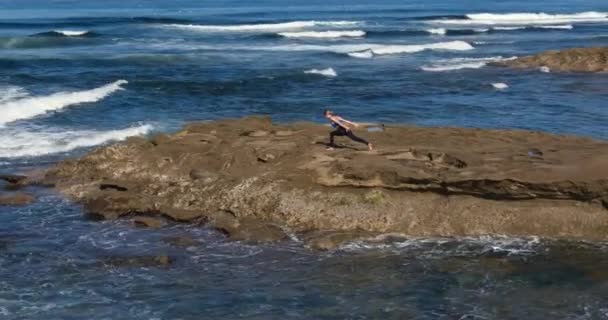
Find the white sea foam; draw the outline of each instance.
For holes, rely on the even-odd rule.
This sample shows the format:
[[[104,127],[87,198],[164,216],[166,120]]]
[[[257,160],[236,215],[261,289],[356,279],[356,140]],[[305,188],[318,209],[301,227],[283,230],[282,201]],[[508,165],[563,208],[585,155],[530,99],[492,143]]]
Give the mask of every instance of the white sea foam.
[[[89,103],[98,101],[104,98],[114,92],[122,89],[122,85],[126,84],[127,80],[119,80],[112,83],[90,90],[70,92],[61,92],[45,96],[36,96],[8,101],[0,104],[0,125],[22,119],[27,119],[52,111],[60,110],[68,106],[83,103]]]
[[[271,47],[271,49],[282,51],[323,51],[346,54],[352,57],[361,58],[370,58],[376,55],[386,55],[408,53],[414,53],[428,50],[465,51],[475,49],[469,43],[462,41],[451,41],[447,42],[442,42],[426,44],[407,45],[395,44],[388,45],[386,44],[356,44],[323,46],[319,45],[298,45]]]
[[[54,32],[62,34],[65,36],[81,36],[86,34],[90,31],[83,30],[85,31],[77,30],[54,30]]]
[[[4,86],[0,87],[0,104],[17,99],[26,97],[28,94],[23,88],[15,86]]]
[[[196,31],[209,32],[258,32],[290,30],[294,30],[321,26],[340,27],[356,25],[360,23],[356,21],[317,21],[312,20],[308,21],[295,21],[279,23],[248,24],[234,25],[205,25],[183,24],[173,24],[165,25],[168,27],[184,29]]]
[[[432,23],[458,25],[524,25],[547,24],[576,23],[583,23],[604,22],[608,22],[608,13],[602,12],[580,12],[582,13],[564,14],[532,13],[509,13],[499,14],[485,13],[467,14],[465,19],[451,19],[433,20]]]
[[[349,30],[345,31],[311,31],[289,32],[283,32],[278,34],[283,37],[292,38],[330,38],[353,37],[363,37],[367,34],[361,30]]]
[[[444,60],[440,60],[433,64],[429,66],[425,66],[421,67],[422,70],[432,72],[438,72],[458,70],[465,69],[477,69],[481,68],[485,66],[491,62],[511,60],[515,59],[516,57],[505,58],[501,56],[497,56],[495,57],[473,58],[457,58]]]
[[[67,152],[79,148],[100,145],[108,142],[124,140],[129,137],[147,134],[154,128],[150,125],[146,124],[140,126],[117,130],[103,131],[52,131],[42,132],[38,131],[34,132],[14,129],[2,129],[0,136],[0,158],[8,158],[34,156]]]
[[[507,84],[503,83],[492,83],[493,88],[497,89],[498,90],[503,90],[508,88],[509,86]]]
[[[445,28],[430,28],[432,29],[428,29],[425,31],[431,34],[440,35],[444,35],[448,32],[447,31]]]
[[[350,52],[346,52],[349,56],[357,58],[370,58],[376,55],[386,55],[408,53],[414,53],[429,50],[463,51],[471,50],[475,48],[468,43],[463,41],[451,41],[449,42],[444,42],[428,44],[412,45],[378,45],[374,44],[366,45],[360,45]],[[332,51],[340,53],[340,48],[334,48]]]
[[[503,27],[497,26],[499,27],[493,27],[492,30],[504,31],[508,31],[521,30],[526,29],[526,27]]]
[[[369,59],[373,58],[373,54],[372,50],[363,50],[365,51],[351,52],[347,54],[350,56],[356,58],[365,59]]]
[[[573,25],[548,25],[544,26],[538,26],[538,28],[549,29],[559,29],[570,30],[574,28]]]
[[[309,74],[314,74],[321,75],[327,77],[336,77],[337,75],[336,71],[332,68],[327,68],[325,69],[313,69],[305,71],[304,72],[304,73]]]

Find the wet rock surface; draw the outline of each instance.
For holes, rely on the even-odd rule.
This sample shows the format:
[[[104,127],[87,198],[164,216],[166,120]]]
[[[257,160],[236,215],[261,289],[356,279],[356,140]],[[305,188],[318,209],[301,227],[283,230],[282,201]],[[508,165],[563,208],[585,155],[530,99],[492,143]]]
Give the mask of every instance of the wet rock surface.
[[[121,268],[146,267],[169,267],[173,263],[173,259],[166,255],[159,255],[155,256],[114,256],[101,259],[98,263],[98,265],[105,267]]]
[[[566,72],[584,72],[603,73],[608,72],[608,47],[598,47],[594,48],[577,48],[558,51],[548,51],[537,55],[522,57],[513,60],[503,61],[492,63],[494,65],[518,68],[542,68],[547,71]]]
[[[608,143],[585,138],[553,135],[537,132],[523,131],[385,126],[383,131],[366,132],[360,127],[357,133],[373,142],[377,149],[370,152],[364,146],[339,137],[337,141],[342,147],[332,151],[325,150],[330,127],[309,123],[278,125],[263,116],[192,124],[172,135],[159,135],[152,139],[132,138],[125,142],[101,148],[81,158],[63,162],[47,171],[44,181],[85,206],[88,211],[106,219],[113,219],[130,214],[161,216],[180,222],[205,223],[236,240],[260,243],[280,241],[286,237],[285,229],[300,233],[314,231],[381,233],[396,233],[415,236],[445,236],[494,234],[525,235],[580,239],[608,239],[608,211],[604,207],[608,194]],[[336,239],[350,236],[324,236],[325,240],[311,246],[330,248]]]
[[[30,204],[36,201],[36,198],[32,195],[26,193],[18,192],[14,192],[12,193],[0,193],[0,205],[11,206],[22,206]]]

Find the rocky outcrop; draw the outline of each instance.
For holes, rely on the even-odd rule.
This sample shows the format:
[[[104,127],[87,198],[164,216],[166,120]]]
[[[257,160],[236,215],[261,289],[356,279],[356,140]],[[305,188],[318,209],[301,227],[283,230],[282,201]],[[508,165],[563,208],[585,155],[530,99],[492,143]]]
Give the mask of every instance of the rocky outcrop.
[[[511,60],[497,62],[491,63],[494,65],[518,68],[543,68],[543,70],[547,70],[559,72],[608,72],[608,47],[598,47],[596,48],[577,48],[558,51],[549,51],[536,55],[523,57]]]
[[[325,249],[336,243],[387,233],[415,236],[443,236],[500,234],[608,240],[608,210],[604,207],[608,196],[608,143],[584,138],[552,135],[538,132],[522,131],[386,126],[383,130],[357,131],[376,144],[377,149],[371,152],[347,139],[338,140],[343,146],[332,151],[326,150],[328,127],[309,123],[282,125],[272,124],[269,118],[251,118],[192,124],[172,135],[159,135],[150,139],[132,138],[125,142],[101,148],[79,159],[66,161],[49,170],[43,180],[105,219],[113,219],[127,215],[162,216],[180,222],[205,223],[229,235],[232,239],[254,242],[269,242],[283,240],[287,233],[320,235],[316,237],[303,236],[314,247]]]

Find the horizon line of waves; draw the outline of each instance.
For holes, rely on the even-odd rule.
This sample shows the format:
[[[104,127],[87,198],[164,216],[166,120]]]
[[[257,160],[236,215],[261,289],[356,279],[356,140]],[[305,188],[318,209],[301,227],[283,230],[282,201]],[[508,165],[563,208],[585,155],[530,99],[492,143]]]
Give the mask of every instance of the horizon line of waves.
[[[287,32],[282,32],[277,35],[288,38],[350,38],[361,38],[366,36],[366,32],[361,30],[346,30],[342,31],[332,30],[327,31],[309,31]]]
[[[458,58],[443,60],[441,60],[434,64],[430,66],[422,66],[420,69],[424,71],[435,72],[451,71],[465,69],[478,69],[483,67],[492,62],[505,61],[516,59],[518,57],[511,57],[505,58],[501,56],[494,57],[474,58]]]
[[[456,25],[519,25],[523,26],[528,25],[549,25],[575,23],[585,23],[608,22],[608,13],[591,11],[578,13],[568,14],[529,13],[506,13],[502,14],[482,13],[467,14],[464,18],[450,19],[438,19],[427,21],[431,23],[437,24]]]
[[[336,71],[333,68],[329,67],[331,68],[321,69],[312,69],[304,71],[304,73],[308,74],[312,74],[321,75],[327,77],[336,77],[337,75]]]
[[[9,133],[4,132],[0,136],[0,158],[7,158],[30,157],[69,152],[79,148],[90,147],[104,144],[110,142],[121,141],[133,136],[139,136],[148,134],[153,130],[153,126],[149,124],[144,124],[138,126],[122,129],[103,131],[90,130],[82,131],[51,131],[43,132],[20,131],[13,128]]]
[[[308,20],[304,21],[296,21],[273,23],[247,24],[231,25],[211,25],[189,24],[164,24],[165,27],[204,32],[253,32],[276,31],[285,31],[302,29],[316,27],[342,27],[355,26],[362,23],[358,21],[325,21]]]
[[[24,98],[11,100],[0,104],[0,126],[19,120],[32,118],[46,113],[50,111],[57,111],[69,106],[85,103],[91,103],[96,102],[119,90],[123,90],[122,85],[127,84],[127,80],[119,80],[94,89],[81,91],[67,92],[60,92],[45,96],[29,96]]]

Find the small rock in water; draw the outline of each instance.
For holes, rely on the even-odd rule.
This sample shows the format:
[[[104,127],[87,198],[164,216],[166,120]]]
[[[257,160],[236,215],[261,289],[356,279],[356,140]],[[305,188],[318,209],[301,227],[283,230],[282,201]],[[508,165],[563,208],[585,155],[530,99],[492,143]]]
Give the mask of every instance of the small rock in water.
[[[492,83],[492,85],[495,89],[502,90],[507,89],[509,86],[507,84],[503,83]]]
[[[165,221],[161,219],[152,217],[135,217],[133,220],[134,224],[139,227],[141,227],[156,228],[154,229],[160,228],[166,225]]]
[[[101,265],[108,267],[167,267],[173,263],[173,259],[166,255],[159,255],[157,256],[152,256],[118,257],[110,257],[100,262]]]
[[[189,236],[175,236],[173,237],[168,237],[163,239],[163,243],[164,242],[171,245],[179,247],[189,247],[196,246],[202,244],[197,240],[196,240]]]
[[[36,199],[35,197],[29,194],[23,193],[15,193],[11,194],[5,195],[0,195],[0,205],[15,206],[20,206],[27,205],[33,203]]]

